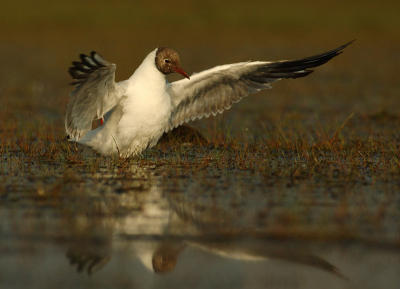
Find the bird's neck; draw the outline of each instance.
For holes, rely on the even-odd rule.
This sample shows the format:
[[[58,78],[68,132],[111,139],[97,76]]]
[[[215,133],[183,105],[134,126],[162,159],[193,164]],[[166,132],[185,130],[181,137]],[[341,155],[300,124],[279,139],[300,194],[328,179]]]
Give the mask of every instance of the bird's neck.
[[[162,85],[162,86],[166,85],[166,79],[165,75],[158,70],[155,64],[156,48],[146,56],[146,57],[128,80],[132,84],[136,84],[139,82],[143,84],[147,84],[152,86],[156,85],[157,86]]]

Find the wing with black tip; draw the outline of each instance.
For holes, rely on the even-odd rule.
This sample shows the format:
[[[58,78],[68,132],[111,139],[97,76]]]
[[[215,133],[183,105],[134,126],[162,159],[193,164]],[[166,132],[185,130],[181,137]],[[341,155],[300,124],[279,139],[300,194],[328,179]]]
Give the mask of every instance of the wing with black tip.
[[[68,70],[74,81],[72,83],[75,87],[71,94],[69,103],[67,107],[65,122],[66,131],[71,140],[78,140],[87,132],[92,129],[92,121],[98,119],[102,119],[104,114],[117,104],[122,95],[122,93],[115,81],[115,75],[116,65],[105,60],[98,54],[93,51],[90,55],[80,54],[80,61],[76,61],[72,62],[72,66]]]
[[[254,61],[231,64],[216,67],[193,75],[190,80],[184,79],[172,83],[170,87],[173,109],[169,126],[166,130],[170,130],[184,123],[194,120],[199,119],[220,113],[230,108],[232,104],[238,102],[244,97],[248,95],[271,87],[270,84],[278,80],[288,78],[296,78],[303,77],[313,72],[312,68],[322,65],[341,53],[343,49],[353,42],[349,42],[337,48],[324,53],[298,60],[288,61],[287,60],[270,62],[260,61]]]

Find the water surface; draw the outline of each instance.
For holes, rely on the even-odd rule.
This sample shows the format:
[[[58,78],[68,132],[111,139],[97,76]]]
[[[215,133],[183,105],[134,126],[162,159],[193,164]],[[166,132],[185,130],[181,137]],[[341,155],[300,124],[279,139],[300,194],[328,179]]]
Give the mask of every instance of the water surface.
[[[20,183],[7,186],[9,192],[2,193],[1,198],[0,279],[1,288],[23,288],[28,284],[32,288],[288,288],[396,288],[399,283],[400,253],[398,246],[398,195],[394,195],[385,209],[385,216],[375,222],[369,212],[376,212],[376,190],[360,185],[355,187],[356,194],[346,197],[347,206],[343,204],[343,198],[335,192],[326,192],[321,186],[308,184],[307,189],[278,182],[271,186],[266,186],[262,176],[256,172],[241,170],[230,170],[159,167],[153,165],[141,166],[131,163],[122,169],[102,167],[96,173],[88,173],[76,167],[63,170],[52,164],[39,162],[34,165],[60,174],[40,178],[30,164],[31,176],[20,178]]]

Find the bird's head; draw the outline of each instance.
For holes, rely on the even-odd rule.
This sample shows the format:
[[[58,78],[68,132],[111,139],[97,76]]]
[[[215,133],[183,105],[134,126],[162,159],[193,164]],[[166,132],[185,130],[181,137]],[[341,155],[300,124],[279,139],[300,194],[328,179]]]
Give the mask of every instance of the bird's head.
[[[155,62],[157,69],[161,72],[166,75],[175,72],[180,74],[189,79],[191,78],[188,75],[181,67],[179,55],[176,51],[170,48],[165,47],[161,47],[159,48],[158,48],[156,53]]]

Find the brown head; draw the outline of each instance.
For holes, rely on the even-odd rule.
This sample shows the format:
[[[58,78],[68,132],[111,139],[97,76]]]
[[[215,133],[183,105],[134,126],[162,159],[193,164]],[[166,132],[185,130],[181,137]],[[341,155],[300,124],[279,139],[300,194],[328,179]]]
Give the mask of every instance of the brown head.
[[[175,72],[180,74],[189,79],[190,79],[186,72],[181,68],[180,59],[178,53],[174,50],[170,48],[165,47],[162,47],[158,48],[156,53],[155,62],[157,69],[161,72],[166,75]]]
[[[174,250],[170,250],[167,248],[161,247],[154,253],[152,259],[152,263],[153,269],[155,273],[166,273],[172,271],[175,267],[177,263],[177,259],[179,254],[179,249],[178,251]]]

